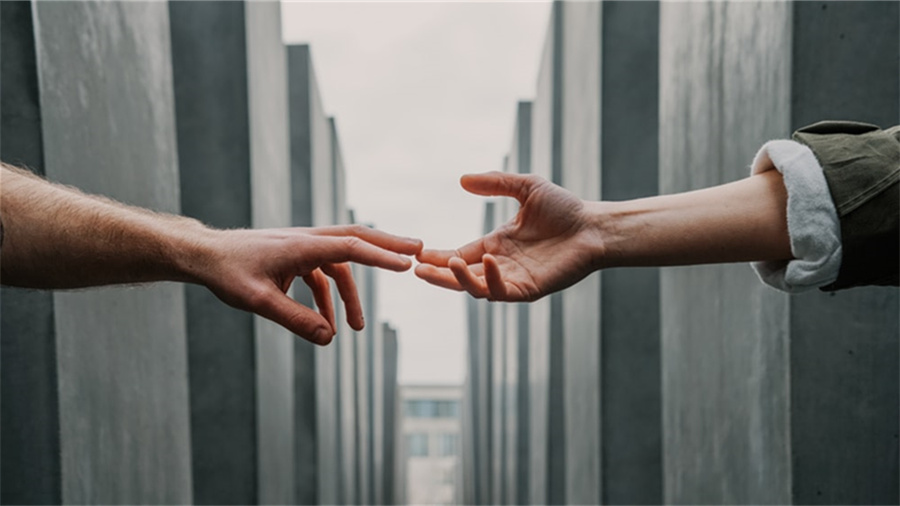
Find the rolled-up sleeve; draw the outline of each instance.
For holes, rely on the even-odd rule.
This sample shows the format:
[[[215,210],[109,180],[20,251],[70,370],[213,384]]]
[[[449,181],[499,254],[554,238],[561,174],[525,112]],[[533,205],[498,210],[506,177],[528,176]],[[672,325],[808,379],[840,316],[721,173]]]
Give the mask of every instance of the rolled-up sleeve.
[[[786,292],[800,292],[828,285],[837,279],[841,262],[842,252],[839,221],[822,169],[812,151],[801,143],[789,140],[777,140],[766,143],[758,152],[750,168],[753,175],[775,168],[782,174],[787,193],[787,222],[793,260],[787,261],[775,261],[755,262],[751,265],[764,283]]]
[[[784,262],[756,262],[753,267],[765,283],[786,291],[795,292],[813,288],[829,291],[865,285],[898,285],[900,264],[900,127],[883,130],[876,126],[857,122],[829,121],[806,126],[794,133],[793,140],[772,141],[762,147],[753,162],[753,174],[773,168],[782,172],[788,195],[788,224],[793,260]]]

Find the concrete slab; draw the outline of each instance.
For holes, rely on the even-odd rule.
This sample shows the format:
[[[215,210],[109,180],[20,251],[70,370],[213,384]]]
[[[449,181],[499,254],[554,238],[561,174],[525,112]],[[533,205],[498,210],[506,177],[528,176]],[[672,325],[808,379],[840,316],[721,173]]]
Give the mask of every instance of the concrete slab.
[[[296,500],[302,504],[338,503],[340,462],[338,420],[338,401],[337,344],[321,348],[301,340],[295,340],[294,349],[295,364],[296,470]],[[288,46],[290,113],[292,218],[293,226],[319,226],[333,224],[335,217],[334,205],[331,127],[322,105],[309,48],[305,45]],[[298,300],[312,307],[313,301],[310,291],[299,285],[294,289]],[[321,187],[324,191],[315,191],[315,187]]]
[[[152,287],[103,289],[78,293],[54,293],[58,375],[62,496],[64,502],[133,502],[176,503],[191,501],[190,425],[187,384],[187,352],[183,286],[163,283]],[[34,5],[37,59],[39,68],[46,174],[51,179],[140,206],[177,213],[180,206],[171,70],[168,7],[163,3],[54,3]]]
[[[601,499],[601,478],[600,403],[600,273],[594,273],[561,293],[562,303],[564,373],[565,433],[565,502],[598,504]],[[599,201],[601,184],[600,180],[601,70],[601,3],[566,3],[561,5],[562,56],[561,79],[561,184],[583,199]]]
[[[524,504],[528,502],[530,459],[530,435],[528,375],[529,355],[529,303],[511,304],[507,314],[507,325],[508,339],[505,353],[507,358],[507,372],[505,381],[507,386],[507,423],[506,427],[507,449],[507,471],[506,478],[509,489],[508,502],[512,504]],[[517,106],[513,142],[509,154],[508,171],[527,175],[531,171],[530,163],[531,155],[531,102],[519,102]],[[506,215],[509,220],[518,212],[518,202],[507,198],[506,205]]]
[[[252,226],[249,105],[247,100],[248,86],[248,59],[255,56],[247,54],[244,4],[240,2],[169,2],[182,213],[217,228],[248,228]],[[200,504],[254,503],[258,500],[257,415],[257,367],[253,314],[229,308],[203,287],[189,285],[185,287],[190,381],[193,484],[193,502]]]
[[[565,502],[565,429],[563,399],[562,299],[559,293],[530,304],[529,313],[529,364],[531,441],[530,446],[532,453],[530,479],[529,504],[560,504]],[[531,169],[533,173],[555,182],[561,181],[561,129],[562,3],[553,4],[539,69],[536,94],[532,109]]]
[[[898,403],[897,291],[860,288],[836,294],[811,293],[789,297],[762,287],[744,265],[664,270],[661,281],[662,309],[666,501],[673,502],[881,503],[898,501],[897,445]],[[792,130],[814,120],[839,117],[894,125],[898,119],[898,12],[896,4],[860,3],[827,3],[789,4],[745,3],[741,4],[663,4],[661,15],[661,89],[660,180],[662,192],[679,191],[745,177],[747,161],[765,140],[788,136]],[[839,82],[826,76],[853,76]]]
[[[659,311],[659,269],[630,268],[607,270],[601,273],[600,311],[601,339],[600,367],[602,467],[602,504],[662,504],[662,458]],[[602,11],[601,126],[601,194],[603,200],[624,200],[656,195],[658,191],[658,130],[659,4],[655,2],[605,2]]]
[[[0,292],[0,423],[0,502],[7,504],[40,504],[61,502],[60,452],[54,309],[52,293],[1,287]],[[37,68],[31,4],[24,2],[0,2],[0,135],[3,139],[0,149],[0,158],[5,162],[28,168],[37,174],[44,175],[44,158]]]
[[[291,187],[286,56],[281,36],[280,4],[276,2],[245,2],[245,10],[248,63],[248,92],[251,148],[250,153],[252,201],[252,223],[255,228],[291,226]],[[294,336],[281,326],[259,317],[255,317],[257,376],[258,497],[261,503],[291,503],[294,499],[294,365],[293,360]]]
[[[398,397],[398,346],[397,331],[387,323],[382,323],[381,330],[384,347],[384,383],[385,387],[384,396],[384,424],[383,439],[384,443],[383,488],[382,504],[398,504],[400,498],[396,489],[397,480],[396,478],[398,463],[399,413],[400,407]]]
[[[830,294],[813,292],[790,297],[790,387],[793,502],[797,503],[858,504],[897,503],[900,499],[900,450],[897,443],[897,428],[900,424],[900,386],[896,380],[900,366],[900,324],[900,298],[895,288],[864,288]],[[900,124],[900,3],[813,2],[793,4],[793,42],[791,83],[790,126],[792,130],[822,119],[848,118],[875,123],[884,127]]]
[[[788,297],[762,285],[747,265],[732,265],[663,269],[660,278],[661,314],[665,502],[790,503],[791,473],[790,463],[788,338]],[[659,182],[661,194],[715,185],[746,177],[748,162],[763,141],[790,134],[786,111],[790,101],[790,6],[760,2],[736,4],[662,4],[660,15],[660,111]]]

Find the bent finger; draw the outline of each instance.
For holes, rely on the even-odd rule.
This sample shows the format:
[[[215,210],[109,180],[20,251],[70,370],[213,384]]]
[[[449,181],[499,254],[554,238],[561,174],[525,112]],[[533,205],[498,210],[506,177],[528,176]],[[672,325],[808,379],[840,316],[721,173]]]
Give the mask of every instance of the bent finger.
[[[323,272],[334,279],[338,289],[339,294],[344,303],[347,321],[351,328],[357,331],[362,330],[364,326],[364,318],[356,284],[349,264],[344,263],[340,264],[326,264],[322,266]]]
[[[428,283],[439,287],[457,291],[465,291],[465,289],[461,286],[452,272],[447,267],[436,267],[430,264],[419,264],[415,270],[415,275]]]
[[[414,255],[420,252],[423,247],[423,242],[419,239],[398,236],[367,226],[359,224],[353,225],[345,225],[322,227],[308,229],[309,232],[315,235],[338,237],[345,236],[349,236],[356,237],[376,246],[398,253],[406,255]]]
[[[309,308],[300,304],[273,287],[268,295],[254,310],[257,314],[282,326],[297,335],[309,341],[319,345],[328,345],[333,338],[334,333],[329,323],[323,316]]]
[[[483,258],[484,276],[486,283],[492,298],[496,300],[508,300],[508,290],[501,273],[500,267],[495,257],[487,253]]]
[[[317,307],[322,315],[329,323],[333,332],[337,331],[334,306],[331,294],[331,289],[328,280],[320,269],[316,269],[309,274],[303,277],[304,281],[311,289]]]
[[[490,293],[484,279],[478,277],[471,271],[466,263],[462,259],[454,258],[449,261],[449,267],[457,280],[462,287],[473,296],[481,298],[486,298],[490,296]]]

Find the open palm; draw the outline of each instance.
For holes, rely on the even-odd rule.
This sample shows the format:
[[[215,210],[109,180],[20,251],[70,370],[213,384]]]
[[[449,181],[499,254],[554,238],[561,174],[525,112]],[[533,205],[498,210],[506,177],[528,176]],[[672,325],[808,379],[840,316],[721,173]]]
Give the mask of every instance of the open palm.
[[[502,301],[532,301],[576,283],[595,269],[593,259],[600,242],[589,226],[590,221],[583,201],[570,192],[537,176],[493,172],[466,176],[461,179],[462,187],[472,193],[485,196],[504,196],[516,198],[520,204],[520,210],[514,218],[487,235],[456,250],[424,250],[417,257],[421,263],[416,269],[417,276],[432,284],[446,288],[468,292],[476,297]]]

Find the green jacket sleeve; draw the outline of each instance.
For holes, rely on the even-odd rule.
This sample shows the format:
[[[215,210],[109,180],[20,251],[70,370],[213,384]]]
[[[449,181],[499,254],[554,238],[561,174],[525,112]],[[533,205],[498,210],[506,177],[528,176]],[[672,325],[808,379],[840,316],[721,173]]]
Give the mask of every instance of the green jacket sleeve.
[[[876,126],[857,122],[827,121],[807,126],[794,133],[793,140],[810,147],[823,169],[830,193],[839,217],[843,258],[837,279],[832,283],[821,288],[824,292],[865,285],[897,285],[900,277],[900,183],[900,126],[884,130]]]

